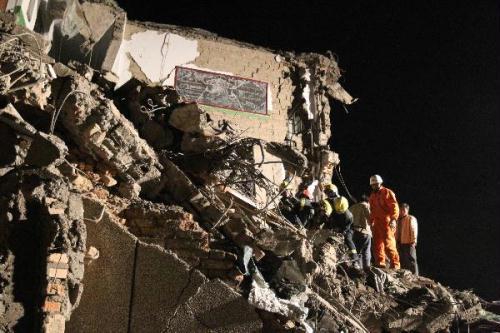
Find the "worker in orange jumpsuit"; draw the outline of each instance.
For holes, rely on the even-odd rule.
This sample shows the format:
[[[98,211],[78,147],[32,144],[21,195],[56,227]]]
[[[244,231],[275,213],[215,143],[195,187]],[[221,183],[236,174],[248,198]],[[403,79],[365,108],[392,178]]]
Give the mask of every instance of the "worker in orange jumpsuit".
[[[400,269],[400,260],[396,245],[395,236],[396,222],[399,216],[399,207],[394,192],[386,187],[382,186],[382,179],[379,175],[370,176],[370,184],[372,192],[369,198],[370,208],[370,218],[372,226],[375,264],[378,267],[386,267],[385,255],[387,254],[391,262],[391,268]]]

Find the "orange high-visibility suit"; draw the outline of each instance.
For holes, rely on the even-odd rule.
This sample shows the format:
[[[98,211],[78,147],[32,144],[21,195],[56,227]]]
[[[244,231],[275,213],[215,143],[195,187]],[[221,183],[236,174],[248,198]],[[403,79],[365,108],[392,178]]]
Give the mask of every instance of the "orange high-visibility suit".
[[[400,268],[400,260],[397,250],[394,232],[390,227],[391,220],[397,220],[399,216],[399,207],[394,192],[387,188],[381,186],[377,192],[372,192],[369,198],[370,208],[370,218],[372,225],[373,240],[375,264],[380,267],[385,267],[385,254],[387,254],[392,263],[391,267],[398,269]]]

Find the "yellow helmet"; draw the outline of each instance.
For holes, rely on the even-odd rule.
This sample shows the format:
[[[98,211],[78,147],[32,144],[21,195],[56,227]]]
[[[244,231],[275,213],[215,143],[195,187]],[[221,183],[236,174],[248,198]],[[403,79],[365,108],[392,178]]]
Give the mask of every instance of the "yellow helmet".
[[[321,204],[321,207],[324,212],[326,216],[330,216],[333,211],[333,210],[330,204],[327,200],[322,200],[320,204]]]
[[[288,188],[290,184],[288,181],[284,180],[280,185],[280,189],[283,190]]]
[[[335,193],[338,193],[338,189],[337,186],[331,183],[328,183],[324,185],[324,189],[325,193],[327,191],[331,191]]]
[[[348,210],[349,206],[348,200],[345,197],[341,196],[334,199],[334,207],[336,212],[339,213],[344,213]]]

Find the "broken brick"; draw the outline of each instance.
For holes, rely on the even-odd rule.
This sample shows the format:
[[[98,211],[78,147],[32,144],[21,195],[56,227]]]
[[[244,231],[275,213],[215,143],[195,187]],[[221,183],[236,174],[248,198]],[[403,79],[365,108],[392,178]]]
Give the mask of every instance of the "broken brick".
[[[52,253],[48,255],[47,262],[52,263],[63,264],[67,264],[69,261],[68,255],[65,253]]]
[[[64,296],[65,294],[65,286],[59,283],[53,282],[49,282],[47,285],[46,291],[47,295],[53,295]]]
[[[46,298],[42,308],[44,312],[60,312],[61,310],[61,303],[56,301],[53,301],[47,298]]]

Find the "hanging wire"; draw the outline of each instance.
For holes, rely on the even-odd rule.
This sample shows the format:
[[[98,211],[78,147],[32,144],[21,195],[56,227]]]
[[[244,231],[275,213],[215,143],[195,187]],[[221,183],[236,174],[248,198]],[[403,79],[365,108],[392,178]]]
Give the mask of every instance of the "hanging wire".
[[[347,194],[352,201],[356,203],[358,202],[352,195],[349,190],[343,178],[342,173],[341,175],[340,165],[336,165],[334,169],[340,182],[345,190]]]
[[[66,96],[63,100],[57,111],[53,113],[50,126],[50,134],[53,134],[55,129],[55,127],[57,120],[62,108],[64,105],[67,99],[72,95],[77,93],[82,94],[86,96],[88,96],[90,95],[86,92],[78,90],[74,90],[69,93]]]

